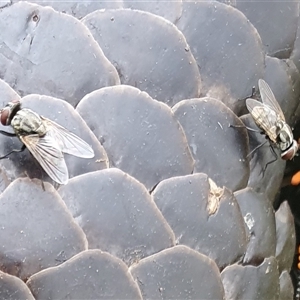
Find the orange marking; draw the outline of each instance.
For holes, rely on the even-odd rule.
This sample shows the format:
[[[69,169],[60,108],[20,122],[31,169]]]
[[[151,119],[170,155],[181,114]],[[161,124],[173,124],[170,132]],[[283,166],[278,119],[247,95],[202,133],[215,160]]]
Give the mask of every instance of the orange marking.
[[[291,179],[291,185],[299,185],[300,183],[300,171],[299,171],[293,175]]]

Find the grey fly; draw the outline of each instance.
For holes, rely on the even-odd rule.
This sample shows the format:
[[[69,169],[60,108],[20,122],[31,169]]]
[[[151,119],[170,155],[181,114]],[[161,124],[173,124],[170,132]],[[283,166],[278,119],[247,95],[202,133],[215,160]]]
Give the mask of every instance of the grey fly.
[[[246,105],[251,115],[257,126],[258,126],[271,142],[271,143],[279,148],[281,152],[281,158],[284,160],[291,160],[296,154],[298,150],[299,146],[293,136],[292,130],[288,124],[286,123],[284,115],[270,87],[264,80],[260,79],[258,83],[262,102],[250,98],[246,100]]]
[[[18,150],[13,150],[0,158],[0,159],[7,158],[11,153],[24,151],[26,147],[52,180],[60,184],[67,184],[69,177],[68,170],[64,158],[63,153],[65,153],[84,158],[90,158],[94,157],[94,151],[87,143],[77,136],[58,124],[46,118],[39,115],[30,109],[22,108],[20,101],[16,100],[8,103],[0,112],[0,121],[2,125],[13,127],[14,133],[5,132],[0,130],[1,133],[7,136],[17,136],[23,144],[22,148]]]

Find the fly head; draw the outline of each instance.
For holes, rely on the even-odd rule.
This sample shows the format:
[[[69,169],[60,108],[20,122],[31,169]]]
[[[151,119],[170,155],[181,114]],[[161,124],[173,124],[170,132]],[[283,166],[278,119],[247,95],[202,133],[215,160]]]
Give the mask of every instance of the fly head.
[[[19,100],[14,100],[10,102],[0,111],[1,115],[0,116],[0,121],[2,125],[6,126],[10,125],[12,120],[16,114],[21,108],[21,104]]]

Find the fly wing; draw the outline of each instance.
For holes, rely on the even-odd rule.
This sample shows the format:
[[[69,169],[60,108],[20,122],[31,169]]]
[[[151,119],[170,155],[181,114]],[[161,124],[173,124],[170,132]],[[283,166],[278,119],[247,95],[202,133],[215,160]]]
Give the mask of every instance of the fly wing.
[[[39,163],[45,171],[49,176],[53,180],[60,184],[66,184],[69,178],[68,171],[63,155],[58,145],[54,139],[50,136],[46,134],[44,137],[40,137],[36,134],[32,135],[20,136],[20,139]]]
[[[279,117],[277,113],[268,106],[254,99],[250,98],[246,100],[246,104],[247,108],[252,116],[257,126],[264,131],[265,135],[266,133],[272,141],[275,142],[278,134],[276,125],[278,121]]]
[[[94,157],[94,152],[92,148],[84,141],[76,135],[72,133],[65,128],[50,120],[41,116],[42,120],[44,121],[46,125],[48,130],[47,134],[51,135],[58,143],[61,147],[61,151],[78,157],[86,158],[90,158]]]
[[[261,78],[258,82],[260,93],[262,100],[263,103],[271,108],[280,116],[281,120],[285,121],[285,117],[280,106],[277,101],[271,89],[267,83],[263,80]]]

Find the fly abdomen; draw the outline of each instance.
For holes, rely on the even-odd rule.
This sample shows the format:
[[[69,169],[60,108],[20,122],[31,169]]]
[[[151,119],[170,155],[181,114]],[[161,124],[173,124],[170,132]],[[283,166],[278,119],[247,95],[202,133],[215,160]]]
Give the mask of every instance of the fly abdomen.
[[[46,129],[39,115],[29,109],[21,109],[23,110],[19,110],[12,120],[11,125],[17,135],[26,135],[37,134],[40,136],[44,136],[46,133]]]

